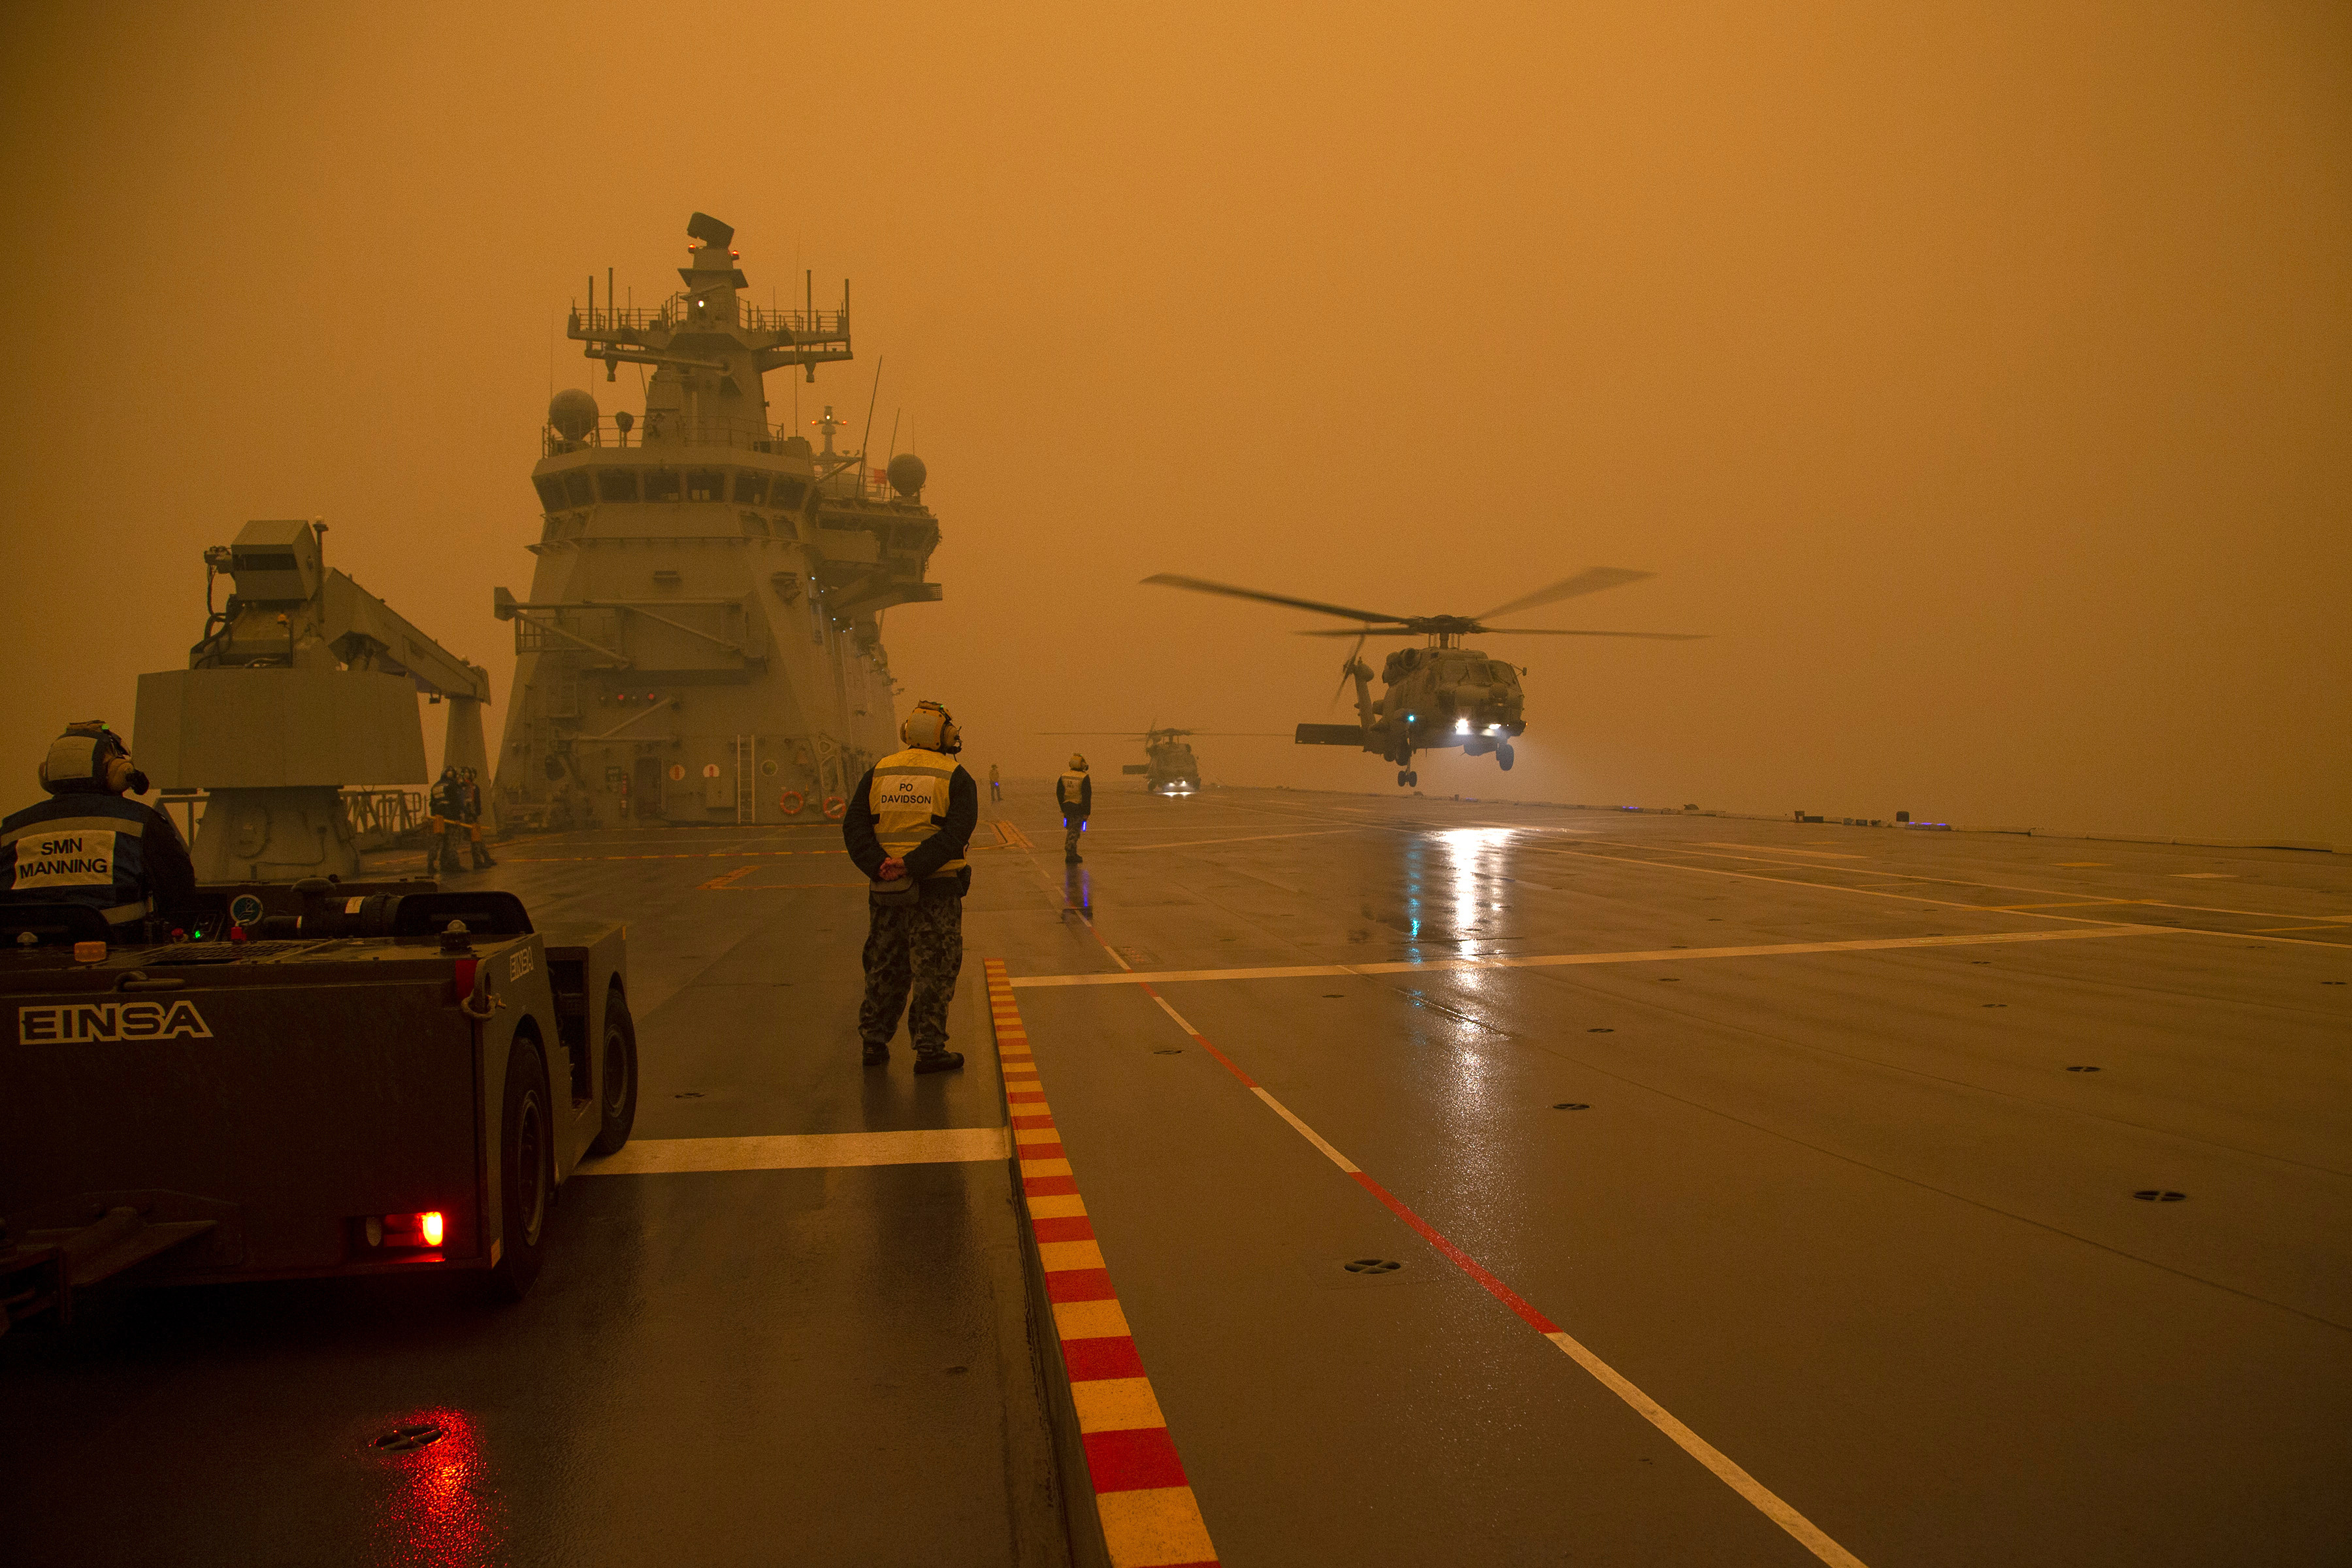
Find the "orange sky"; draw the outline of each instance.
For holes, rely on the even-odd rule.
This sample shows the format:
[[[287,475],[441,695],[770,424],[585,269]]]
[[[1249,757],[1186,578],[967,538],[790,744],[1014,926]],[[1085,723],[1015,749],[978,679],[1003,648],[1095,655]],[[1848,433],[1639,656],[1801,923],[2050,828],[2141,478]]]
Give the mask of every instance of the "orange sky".
[[[325,516],[331,560],[492,674],[503,708],[511,633],[488,615],[492,586],[526,587],[539,521],[529,484],[562,311],[608,264],[649,303],[672,288],[692,209],[732,222],[755,290],[855,277],[859,358],[800,394],[862,418],[877,356],[885,358],[876,445],[902,409],[932,474],[945,603],[891,612],[886,633],[908,696],[939,695],[966,721],[972,762],[1041,774],[1066,752],[1031,731],[1170,723],[1259,731],[1322,717],[1343,646],[1288,637],[1307,616],[1136,586],[1150,572],[1180,571],[1397,612],[1474,611],[1594,563],[1655,570],[1657,580],[1528,616],[1535,624],[1713,632],[1699,644],[1525,639],[1530,727],[1516,773],[1443,755],[1421,767],[1426,791],[1870,816],[2352,844],[2352,14],[2335,5],[2033,4],[1444,7],[741,6],[16,7],[0,57],[0,262],[16,321],[0,459],[10,558],[0,744],[27,799],[41,743],[68,718],[131,719],[135,675],[181,666],[202,624],[202,552],[253,516]],[[1377,758],[1232,740],[1200,746],[1213,779],[1386,789]],[[554,384],[631,394],[556,343]]]

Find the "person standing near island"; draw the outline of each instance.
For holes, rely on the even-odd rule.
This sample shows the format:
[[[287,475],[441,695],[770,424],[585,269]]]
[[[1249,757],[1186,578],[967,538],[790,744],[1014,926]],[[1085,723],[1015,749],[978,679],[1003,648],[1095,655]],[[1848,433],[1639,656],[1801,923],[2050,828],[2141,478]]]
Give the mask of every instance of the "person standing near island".
[[[989,772],[989,784],[992,791],[992,803],[1001,802],[1001,778],[998,765],[992,763]]]
[[[869,879],[869,933],[862,953],[866,984],[857,1021],[865,1066],[885,1066],[902,1010],[915,1047],[917,1074],[960,1069],[964,1057],[947,1048],[947,1017],[962,963],[961,902],[971,883],[965,851],[978,820],[977,785],[954,758],[961,744],[960,730],[943,705],[924,700],[900,726],[905,749],[882,759],[862,777],[849,797],[842,824],[849,858]]]

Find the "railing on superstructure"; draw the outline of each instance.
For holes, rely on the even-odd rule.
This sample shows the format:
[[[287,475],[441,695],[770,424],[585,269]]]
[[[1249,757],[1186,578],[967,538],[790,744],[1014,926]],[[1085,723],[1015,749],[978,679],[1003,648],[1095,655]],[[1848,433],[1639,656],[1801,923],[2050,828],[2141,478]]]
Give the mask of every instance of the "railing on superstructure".
[[[421,843],[430,813],[426,789],[397,786],[345,786],[340,794],[359,849],[364,853],[392,847],[406,840]],[[177,790],[165,792],[158,804],[182,830],[184,841],[193,843],[204,810],[209,808],[209,791]]]
[[[771,427],[761,421],[722,416],[698,416],[673,411],[633,418],[632,428],[623,431],[614,416],[600,416],[594,428],[575,440],[564,437],[550,426],[541,426],[543,456],[554,456],[589,449],[629,449],[698,447],[767,452],[780,451],[792,433],[781,426]]]
[[[672,294],[659,308],[616,307],[572,308],[569,321],[569,335],[575,338],[613,338],[646,330],[675,331],[683,328],[730,327],[749,331],[789,333],[794,344],[833,344],[850,341],[849,310],[793,310],[761,308],[737,298],[731,320],[727,310],[686,293]]]
[[[653,467],[684,468],[698,460],[685,453],[687,448],[716,448],[781,454],[793,433],[787,426],[723,416],[696,416],[672,412],[633,420],[625,431],[614,416],[604,416],[578,439],[568,438],[548,426],[541,426],[542,455],[551,457],[591,450],[643,454],[643,461]],[[882,503],[898,500],[887,479],[887,471],[837,454],[831,459],[814,456],[816,487],[824,498]],[[656,497],[639,496],[628,499],[689,500],[725,500],[723,496],[694,496],[681,481],[674,493]]]

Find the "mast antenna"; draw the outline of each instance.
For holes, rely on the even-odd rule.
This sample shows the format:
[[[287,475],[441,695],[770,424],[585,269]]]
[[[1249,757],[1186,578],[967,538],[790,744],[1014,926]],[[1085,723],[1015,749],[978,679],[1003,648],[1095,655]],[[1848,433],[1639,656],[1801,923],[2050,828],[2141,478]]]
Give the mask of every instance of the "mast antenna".
[[[876,399],[878,395],[878,384],[883,363],[882,356],[877,355],[875,377],[869,395],[869,409],[861,440],[858,460],[862,467],[870,461],[870,433]],[[865,494],[865,479],[861,476],[860,496]]]

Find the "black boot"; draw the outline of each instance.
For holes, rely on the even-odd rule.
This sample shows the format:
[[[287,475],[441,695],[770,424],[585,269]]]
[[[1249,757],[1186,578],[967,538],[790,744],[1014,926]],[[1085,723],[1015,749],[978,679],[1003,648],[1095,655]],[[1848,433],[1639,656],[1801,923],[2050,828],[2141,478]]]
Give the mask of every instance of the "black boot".
[[[866,1043],[863,1048],[863,1064],[868,1067],[886,1065],[889,1061],[890,1053],[887,1044]]]
[[[962,1053],[943,1050],[919,1053],[914,1070],[918,1075],[960,1069],[963,1064]]]

